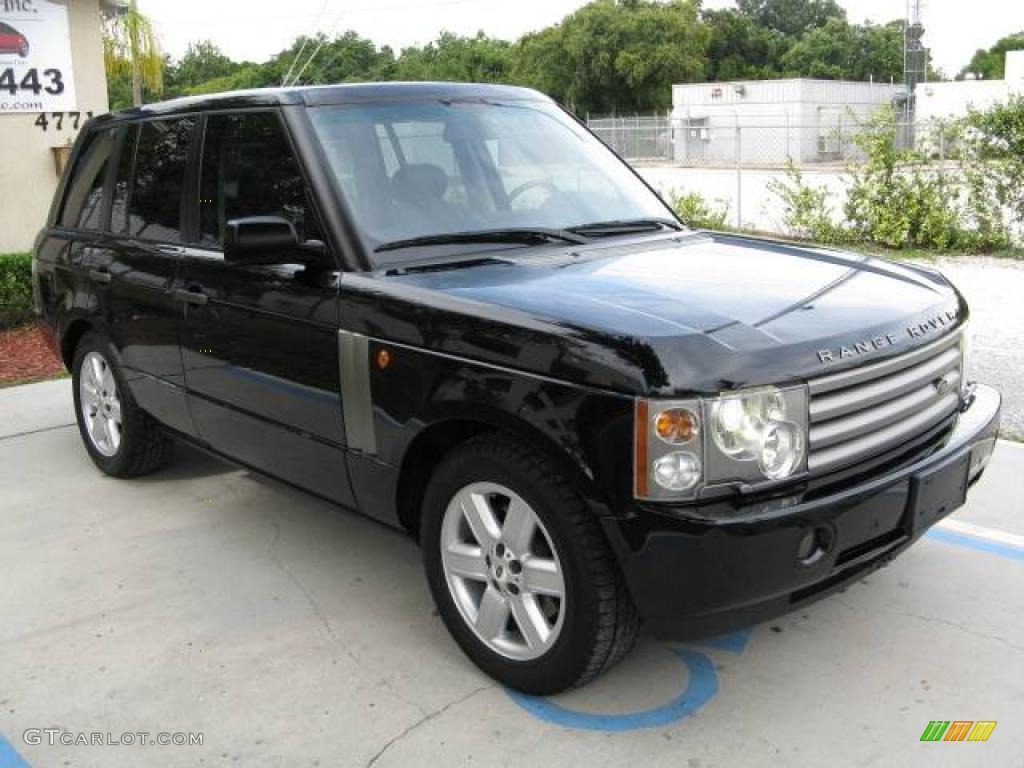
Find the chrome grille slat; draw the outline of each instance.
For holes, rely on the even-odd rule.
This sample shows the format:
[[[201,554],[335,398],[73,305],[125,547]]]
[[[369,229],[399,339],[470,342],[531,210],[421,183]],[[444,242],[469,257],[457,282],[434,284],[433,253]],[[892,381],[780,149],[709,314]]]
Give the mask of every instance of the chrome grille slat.
[[[863,410],[843,418],[834,419],[816,425],[810,429],[810,442],[817,448],[824,448],[837,443],[852,439],[868,431],[883,427],[893,420],[908,417],[937,401],[941,397],[931,383],[923,386],[874,408]],[[951,385],[958,388],[960,384],[960,373],[956,372],[955,377],[951,377]]]
[[[811,472],[820,473],[849,465],[896,447],[931,429],[956,412],[959,406],[962,381],[962,333],[958,331],[928,345],[891,359],[815,379],[809,382],[810,400],[810,423],[808,468]]]
[[[959,393],[953,393],[945,396],[925,410],[883,429],[820,451],[812,450],[809,460],[809,471],[823,471],[841,466],[906,441],[934,426],[957,410],[959,402]]]
[[[906,393],[958,367],[960,358],[959,349],[954,348],[944,351],[934,358],[925,361],[917,365],[860,385],[812,398],[810,409],[811,422],[830,419],[854,412],[858,412]]]

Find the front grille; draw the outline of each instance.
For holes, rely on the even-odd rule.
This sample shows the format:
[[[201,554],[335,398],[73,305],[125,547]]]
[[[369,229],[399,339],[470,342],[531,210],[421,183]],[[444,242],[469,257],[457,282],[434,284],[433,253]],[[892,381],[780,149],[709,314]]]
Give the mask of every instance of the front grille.
[[[962,333],[956,332],[928,345],[894,358],[811,380],[809,384],[810,398],[810,422],[808,468],[811,473],[819,474],[853,464],[866,458],[883,453],[931,429],[956,412],[959,406],[962,381]]]

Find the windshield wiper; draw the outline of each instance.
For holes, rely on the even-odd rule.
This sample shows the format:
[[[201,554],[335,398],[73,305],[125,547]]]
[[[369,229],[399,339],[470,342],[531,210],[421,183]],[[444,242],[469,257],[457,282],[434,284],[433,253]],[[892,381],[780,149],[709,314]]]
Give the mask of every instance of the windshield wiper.
[[[389,267],[385,271],[385,275],[394,276],[422,272],[429,272],[459,269],[467,267],[497,264],[513,264],[511,260],[487,256],[479,257],[468,256],[468,257],[426,261],[412,262]]]
[[[586,238],[567,230],[543,228],[508,228],[500,229],[458,232],[416,237],[385,243],[376,247],[374,251],[378,253],[420,246],[472,243],[530,243],[560,241],[576,244],[582,244],[587,242]]]
[[[659,230],[665,228],[679,231],[685,228],[676,221],[668,218],[643,218],[639,219],[602,221],[567,228],[572,233],[587,235],[602,235],[625,234],[636,232]]]

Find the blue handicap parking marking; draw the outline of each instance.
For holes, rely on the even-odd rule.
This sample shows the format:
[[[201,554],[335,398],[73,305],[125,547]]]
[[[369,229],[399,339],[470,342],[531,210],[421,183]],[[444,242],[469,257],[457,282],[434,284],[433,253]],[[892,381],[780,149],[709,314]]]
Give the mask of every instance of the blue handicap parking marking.
[[[537,697],[506,689],[509,696],[526,711],[545,721],[573,729],[616,732],[650,728],[667,725],[682,719],[698,710],[714,697],[718,690],[718,678],[713,664],[707,656],[698,652],[680,648],[671,648],[672,652],[682,660],[689,672],[686,688],[674,699],[662,706],[637,712],[616,714],[600,714],[583,712],[566,708],[545,697]]]
[[[547,697],[532,696],[506,688],[507,694],[522,708],[536,717],[550,723],[573,729],[597,731],[618,732],[660,727],[677,722],[696,712],[714,698],[719,689],[718,676],[714,665],[706,654],[688,648],[668,646],[668,650],[683,662],[688,672],[686,687],[679,695],[662,706],[635,712],[608,714],[591,713],[570,709],[556,703]],[[743,654],[753,633],[753,627],[700,641],[691,644],[731,653]]]
[[[30,768],[29,764],[27,763],[4,736],[0,733],[0,768]]]
[[[924,536],[946,543],[972,549],[982,552],[1020,561],[1024,561],[1024,548],[1019,547],[1012,544],[984,539],[941,528],[932,528]]]

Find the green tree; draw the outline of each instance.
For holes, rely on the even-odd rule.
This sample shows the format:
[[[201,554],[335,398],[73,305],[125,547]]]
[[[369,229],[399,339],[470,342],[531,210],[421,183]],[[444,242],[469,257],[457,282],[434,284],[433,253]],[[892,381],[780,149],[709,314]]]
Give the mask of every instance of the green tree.
[[[840,19],[833,18],[821,27],[809,30],[782,58],[784,72],[792,76],[831,79],[849,79],[863,81],[873,78],[880,81],[901,79],[903,74],[903,42],[901,22],[895,22],[880,26],[869,23],[862,25],[851,25]]]
[[[977,50],[969,64],[960,72],[960,80],[970,72],[984,79],[1003,79],[1005,75],[1005,60],[1007,51],[1024,50],[1024,31],[1001,38],[988,50],[981,49]]]
[[[673,0],[663,3],[646,0],[596,0],[575,12],[553,27],[525,36],[516,45],[512,80],[541,89],[580,112],[643,111],[667,108],[671,102],[671,83],[702,80],[704,73],[704,52],[708,37],[707,29],[698,19],[698,5],[692,0]]]
[[[836,0],[738,0],[738,10],[760,26],[769,29],[775,30],[787,36],[798,37],[813,29],[825,26],[831,20],[846,21],[846,13]]]
[[[399,80],[422,81],[427,80],[450,81],[505,82],[510,79],[513,59],[512,44],[506,41],[489,38],[481,31],[474,37],[462,37],[444,31],[437,40],[422,47],[404,48],[397,62],[395,75]]]
[[[162,90],[165,59],[152,22],[137,9],[136,2],[132,0],[128,6],[103,15],[103,32],[104,61],[108,77],[131,76],[132,105],[137,106],[143,104],[143,87],[158,95]]]
[[[227,56],[210,40],[189,43],[186,52],[178,62],[170,65],[166,70],[165,83],[168,93],[175,94],[189,93],[202,84],[215,79],[228,77],[236,72],[241,65],[233,61]]]
[[[392,50],[388,47],[377,48],[373,41],[350,30],[324,44],[315,57],[298,77],[298,82],[304,84],[321,84],[394,79],[394,56]],[[301,72],[302,64],[301,60],[295,72]]]
[[[777,77],[781,74],[781,59],[792,44],[792,40],[779,31],[759,25],[750,17],[734,9],[704,11],[701,18],[708,29],[709,38],[706,50],[706,79],[713,81],[744,79],[761,79]]]

